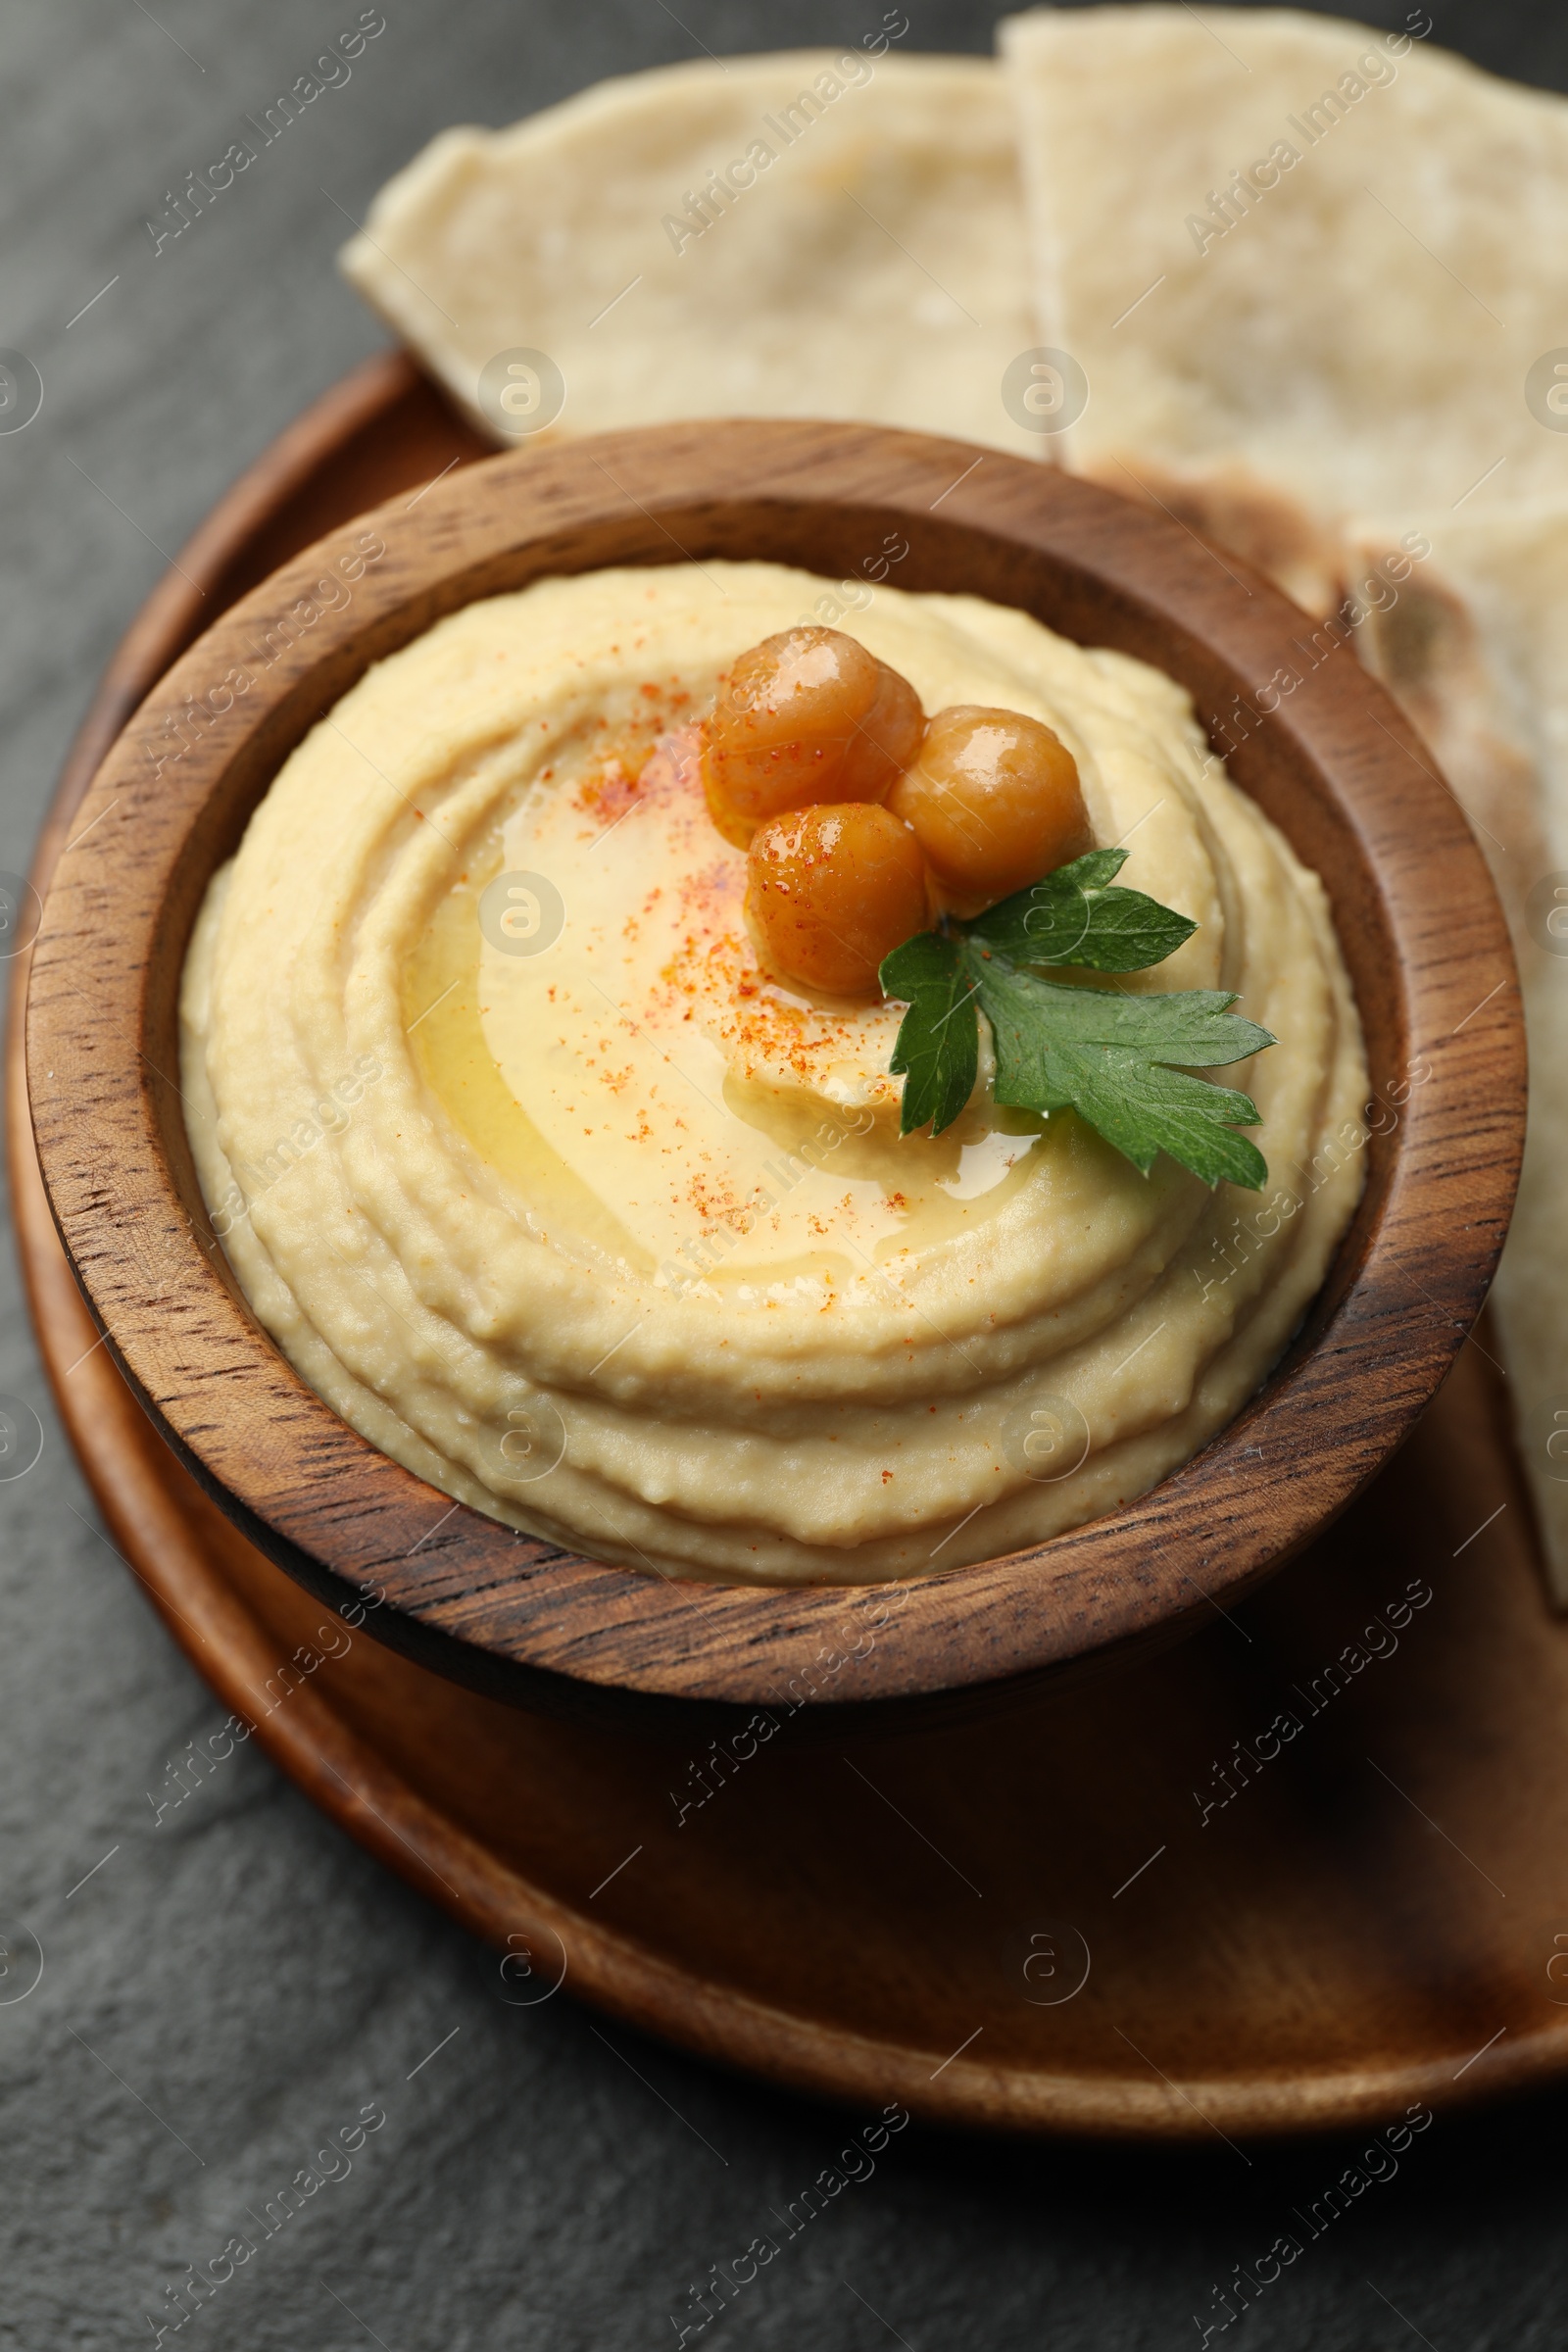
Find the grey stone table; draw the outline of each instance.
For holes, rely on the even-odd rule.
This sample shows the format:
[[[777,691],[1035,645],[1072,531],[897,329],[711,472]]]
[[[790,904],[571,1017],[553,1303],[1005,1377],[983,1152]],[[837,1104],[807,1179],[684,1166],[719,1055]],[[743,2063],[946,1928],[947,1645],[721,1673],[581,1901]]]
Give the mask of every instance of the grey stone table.
[[[522,2010],[496,1998],[494,1962],[318,1817],[252,1748],[162,1824],[150,1801],[172,1755],[219,1712],[108,1544],[53,1418],[8,1259],[0,1387],[31,1402],[46,1430],[37,1467],[0,1487],[0,1914],[38,1938],[45,1969],[31,1992],[20,1942],[0,1985],[0,2344],[40,2352],[147,2343],[175,2317],[168,2289],[241,2234],[256,2250],[176,2336],[223,2352],[457,2352],[471,2345],[614,2351],[668,2343],[689,2283],[761,2232],[844,2144],[846,2120],[714,2073],[559,2000]],[[144,220],[359,10],[232,0],[8,0],[0,20],[0,345],[26,352],[45,379],[45,409],[26,432],[1,437],[0,868],[24,868],[51,783],[95,673],[165,562],[244,462],[380,338],[334,273],[333,252],[373,189],[443,124],[510,122],[607,74],[698,54],[857,37],[881,18],[874,0],[765,10],[760,0],[384,0],[386,26],[352,72],[180,244],[154,257]],[[980,2144],[910,2129],[734,2303],[714,2331],[739,2346],[1090,2348],[1192,2343],[1195,2311],[1330,2180],[1353,2148],[1130,2154]],[[1558,2343],[1553,2300],[1567,2271],[1568,2096],[1437,2126],[1238,2326],[1247,2344],[1320,2351]],[[1527,79],[1568,81],[1568,24],[1558,0],[1432,0],[1438,38]],[[993,9],[910,0],[911,47],[987,49]],[[264,2217],[332,2134],[345,2151],[313,2200],[284,2226]]]

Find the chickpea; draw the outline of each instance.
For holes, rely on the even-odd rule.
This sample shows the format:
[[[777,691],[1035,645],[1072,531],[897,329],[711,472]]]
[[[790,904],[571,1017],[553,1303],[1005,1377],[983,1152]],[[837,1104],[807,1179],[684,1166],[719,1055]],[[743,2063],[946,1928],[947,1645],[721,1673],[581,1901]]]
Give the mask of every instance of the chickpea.
[[[880,802],[918,750],[925,718],[909,683],[850,637],[826,627],[801,626],[769,637],[741,656],[723,682],[714,710],[706,724],[702,768],[710,808],[720,831],[738,846],[746,846],[757,825],[775,814],[817,803]]]
[[[887,804],[911,829],[944,895],[971,912],[1009,895],[1095,847],[1075,760],[1051,727],[1009,710],[956,705],[933,715],[916,759],[895,787]]]
[[[876,804],[854,802],[812,807],[771,818],[759,827],[749,847],[746,913],[764,962],[781,977],[812,989],[844,996],[875,994],[880,962],[893,949],[926,926],[926,875],[919,846],[909,829]]]

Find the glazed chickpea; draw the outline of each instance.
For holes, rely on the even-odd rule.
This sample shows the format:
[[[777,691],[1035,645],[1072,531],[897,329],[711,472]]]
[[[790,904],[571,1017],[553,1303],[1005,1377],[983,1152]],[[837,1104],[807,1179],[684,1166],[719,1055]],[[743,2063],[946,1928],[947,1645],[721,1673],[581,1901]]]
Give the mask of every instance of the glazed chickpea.
[[[875,994],[879,963],[893,949],[926,926],[926,875],[920,849],[909,829],[877,804],[855,802],[807,808],[769,819],[756,831],[749,850],[746,913],[764,962],[782,978],[835,995]]]
[[[768,638],[742,655],[723,682],[714,710],[704,728],[703,778],[712,819],[727,839],[744,848],[758,824],[784,811],[818,803],[880,802],[919,748],[924,721],[918,699],[907,681],[847,635],[826,627],[801,626]]]
[[[1007,710],[956,705],[937,712],[929,723],[917,758],[890,794],[889,807],[909,825],[944,895],[972,908],[1003,899],[1094,847],[1075,760],[1052,729],[1035,719]]]

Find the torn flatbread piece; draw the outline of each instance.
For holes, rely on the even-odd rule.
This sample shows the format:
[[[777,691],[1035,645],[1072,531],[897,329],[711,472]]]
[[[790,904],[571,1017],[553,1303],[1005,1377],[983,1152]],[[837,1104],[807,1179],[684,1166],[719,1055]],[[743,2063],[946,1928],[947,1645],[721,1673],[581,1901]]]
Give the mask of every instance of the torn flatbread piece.
[[[1509,512],[1424,516],[1419,527],[1433,545],[1431,567],[1399,619],[1391,612],[1373,635],[1371,663],[1417,717],[1478,831],[1510,919],[1524,992],[1531,1055],[1531,1093],[1526,1153],[1517,1204],[1493,1296],[1516,1438],[1536,1508],[1551,1589],[1559,1606],[1568,1608],[1568,501]],[[1356,535],[1368,552],[1391,532],[1367,526]]]
[[[710,416],[808,416],[875,421],[965,437],[1039,458],[1044,438],[1009,417],[1001,388],[1007,365],[1035,342],[1010,101],[990,61],[871,55],[861,43],[846,49],[687,64],[609,81],[506,130],[446,130],[381,192],[342,259],[344,272],[491,437],[502,442],[538,427],[575,433]],[[543,354],[557,374],[521,357],[509,377],[504,354]]]
[[[1395,693],[1432,748],[1434,779],[1463,806],[1495,876],[1519,952],[1532,1056],[1530,1134],[1518,1205],[1494,1294],[1510,1399],[1556,1598],[1568,1608],[1568,318],[1549,264],[1568,233],[1568,104],[1501,82],[1413,38],[1293,12],[1151,5],[1036,13],[1005,24],[1002,42],[1017,97],[1043,337],[1077,359],[1091,394],[1063,453],[1075,466],[1161,507],[1223,555],[1234,549],[1306,605],[1323,630],[1339,635]]]
[[[1414,37],[1290,11],[1153,5],[1039,11],[1004,24],[1001,43],[1016,96],[1045,342],[1069,351],[1089,377],[1089,406],[1067,438],[1069,463],[1115,482],[1117,459],[1191,472],[1228,466],[1287,492],[1318,517],[1568,494],[1568,337],[1555,256],[1568,248],[1568,102],[1497,80]]]

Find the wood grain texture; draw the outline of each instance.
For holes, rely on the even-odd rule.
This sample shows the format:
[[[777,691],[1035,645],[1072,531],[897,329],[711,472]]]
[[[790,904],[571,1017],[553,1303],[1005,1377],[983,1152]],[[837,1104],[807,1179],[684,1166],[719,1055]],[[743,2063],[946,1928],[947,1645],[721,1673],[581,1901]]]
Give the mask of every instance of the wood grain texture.
[[[1312,664],[1298,611],[1164,519],[1057,472],[927,438],[848,426],[751,423],[669,428],[491,459],[377,508],[367,523],[387,550],[356,582],[351,602],[290,635],[280,623],[356,533],[333,530],[232,606],[178,660],[102,760],[53,875],[32,969],[27,1026],[31,1106],[44,1180],[74,1268],[119,1358],[194,1473],[256,1544],[326,1600],[378,1585],[381,1637],[445,1674],[525,1705],[598,1707],[618,1721],[646,1721],[665,1703],[747,1709],[793,1683],[813,1714],[840,1722],[913,1702],[983,1709],[1051,1672],[1171,1635],[1273,1571],[1339,1511],[1398,1445],[1439,1387],[1485,1295],[1512,1199],[1523,1123],[1523,1040],[1507,936],[1476,846],[1398,711],[1343,648]],[[1419,1055],[1434,1073],[1369,1148],[1369,1185],[1355,1223],[1297,1348],[1257,1400],[1199,1457],[1137,1503],[1039,1549],[922,1581],[868,1644],[866,1592],[842,1587],[777,1593],[651,1580],[525,1541],[447,1499],[377,1453],[306,1390],[248,1314],[207,1227],[172,1081],[178,970],[201,891],[292,745],[368,665],[463,603],[552,571],[716,555],[778,557],[837,575],[896,526],[910,542],[903,585],[970,590],[1023,606],[1068,635],[1141,655],[1184,679],[1206,722],[1292,671],[1301,680],[1232,755],[1231,770],[1326,879],[1365,1022],[1374,1090],[1383,1095]],[[275,656],[248,693],[220,710],[212,689],[262,641]],[[151,754],[183,710],[187,744],[155,774]],[[311,505],[309,467],[292,489],[294,526]]]
[[[414,1886],[497,1945],[526,1946],[543,1987],[564,1955],[567,1990],[702,2054],[838,2100],[906,2103],[947,2124],[1178,2140],[1377,2122],[1421,2099],[1440,2110],[1559,2076],[1568,2064],[1568,2010],[1547,1971],[1568,1920],[1568,1634],[1545,1610],[1492,1373],[1474,1345],[1405,1448],[1325,1537],[1241,1611],[1113,1680],[980,1726],[827,1748],[770,1742],[681,1821],[669,1795],[695,1797],[694,1768],[720,1783],[706,1743],[657,1742],[549,1719],[472,1693],[355,1633],[346,1652],[314,1597],[261,1555],[175,1458],[101,1346],[49,1216],[26,1119],[20,993],[14,993],[7,1071],[13,1200],[35,1324],[62,1413],[120,1550],[202,1674],[311,1798]],[[255,474],[226,499],[180,564],[155,596],[118,655],[68,766],[34,875],[41,888],[104,749],[170,653],[251,559]],[[414,495],[453,451],[424,467],[408,420],[437,408],[404,362],[379,363],[303,420],[278,481],[330,488],[348,452],[373,496]],[[1071,2001],[1036,2007],[1021,1969],[1028,1936],[1052,1921],[1086,1937],[1092,1972]],[[1434,1589],[1388,1657],[1365,1663],[1310,1717],[1305,1696],[1412,1578]],[[1245,1779],[1235,1765],[1283,1705],[1296,1705],[1304,1733]],[[1215,1794],[1214,1764],[1228,1765],[1240,1793],[1202,1821],[1191,1789]],[[340,1649],[288,1689],[286,1662]]]

